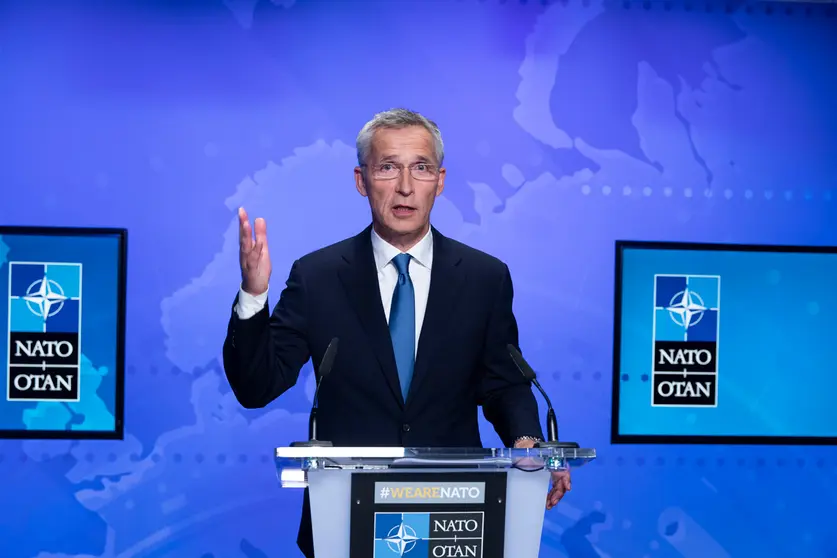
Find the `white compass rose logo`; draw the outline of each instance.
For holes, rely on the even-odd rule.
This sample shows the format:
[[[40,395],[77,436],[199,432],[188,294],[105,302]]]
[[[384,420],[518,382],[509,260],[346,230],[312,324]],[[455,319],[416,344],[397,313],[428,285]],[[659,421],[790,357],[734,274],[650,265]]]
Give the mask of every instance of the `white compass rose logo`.
[[[45,320],[49,317],[56,315],[63,308],[64,302],[67,299],[62,288],[56,281],[48,279],[46,276],[41,279],[34,281],[27,289],[24,299],[30,311]]]
[[[397,553],[400,557],[409,552],[415,547],[418,537],[413,528],[408,525],[403,523],[392,528],[385,539],[390,550]]]
[[[666,308],[672,320],[678,325],[687,329],[694,326],[700,322],[707,308],[699,294],[687,288],[673,296],[668,307]]]

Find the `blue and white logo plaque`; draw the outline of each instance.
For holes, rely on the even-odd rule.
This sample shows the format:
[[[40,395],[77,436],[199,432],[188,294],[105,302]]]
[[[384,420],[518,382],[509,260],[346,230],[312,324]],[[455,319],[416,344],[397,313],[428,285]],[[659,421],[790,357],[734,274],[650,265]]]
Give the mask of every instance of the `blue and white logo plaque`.
[[[19,262],[9,262],[8,322],[7,327],[8,355],[6,400],[11,401],[33,401],[76,402],[80,401],[80,358],[82,311],[81,289],[82,269],[81,263]]]
[[[653,354],[652,359],[652,406],[703,407],[716,407],[718,400],[718,357],[720,302],[720,276],[710,275],[665,275],[659,274],[654,276]]]

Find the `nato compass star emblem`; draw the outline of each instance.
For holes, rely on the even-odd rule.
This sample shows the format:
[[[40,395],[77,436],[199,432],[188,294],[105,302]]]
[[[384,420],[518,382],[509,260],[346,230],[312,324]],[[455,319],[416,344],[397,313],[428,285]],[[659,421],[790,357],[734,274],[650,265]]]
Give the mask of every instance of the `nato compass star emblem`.
[[[666,309],[674,322],[685,329],[695,326],[702,318],[704,313],[707,309],[700,295],[687,287],[685,290],[678,293],[673,296],[668,307]]]
[[[62,287],[55,281],[48,279],[46,276],[41,279],[34,281],[28,288],[24,297],[28,307],[31,312],[45,320],[49,317],[56,315],[62,309],[64,302],[67,298],[64,294]]]
[[[413,528],[403,523],[391,529],[385,539],[389,548],[394,552],[401,556],[409,552],[415,547],[418,537]]]

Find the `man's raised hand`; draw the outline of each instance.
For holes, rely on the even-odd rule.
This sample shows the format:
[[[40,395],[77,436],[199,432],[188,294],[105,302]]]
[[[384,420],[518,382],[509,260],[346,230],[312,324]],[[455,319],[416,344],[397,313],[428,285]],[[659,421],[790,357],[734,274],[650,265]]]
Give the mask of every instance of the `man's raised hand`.
[[[256,296],[267,291],[271,272],[271,266],[267,244],[266,223],[263,218],[257,218],[252,228],[247,214],[243,208],[239,208],[239,228],[240,262],[243,290],[249,294]],[[255,228],[255,235],[252,233]]]

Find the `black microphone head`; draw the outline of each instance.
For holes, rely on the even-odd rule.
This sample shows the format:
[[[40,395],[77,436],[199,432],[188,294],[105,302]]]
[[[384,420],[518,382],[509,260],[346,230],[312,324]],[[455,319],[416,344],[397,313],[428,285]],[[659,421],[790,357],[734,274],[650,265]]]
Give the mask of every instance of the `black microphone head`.
[[[513,344],[508,344],[507,347],[511,357],[522,374],[528,381],[536,381],[536,374],[529,364],[525,360],[519,350]]]
[[[333,367],[335,360],[339,343],[339,339],[335,336],[330,342],[321,361],[319,369],[319,374],[321,379],[328,375]]]

